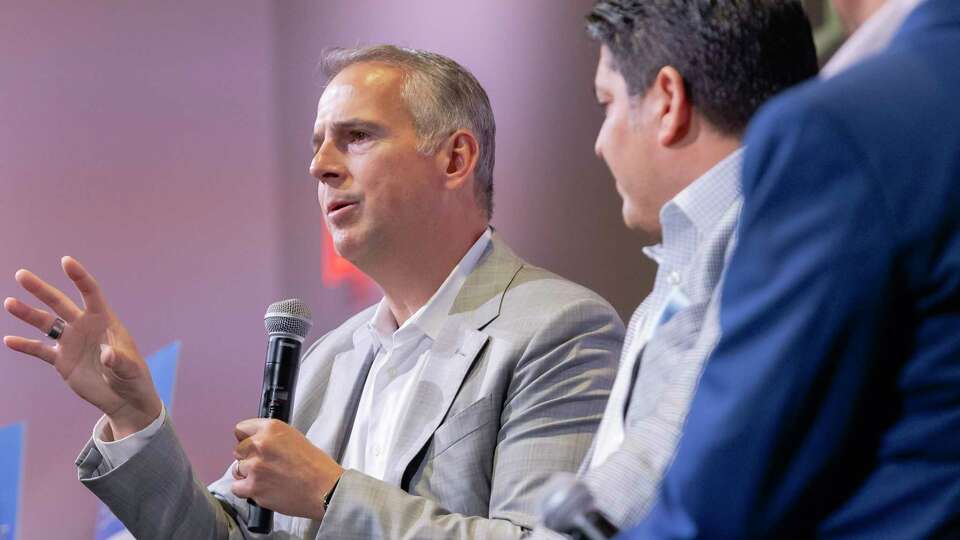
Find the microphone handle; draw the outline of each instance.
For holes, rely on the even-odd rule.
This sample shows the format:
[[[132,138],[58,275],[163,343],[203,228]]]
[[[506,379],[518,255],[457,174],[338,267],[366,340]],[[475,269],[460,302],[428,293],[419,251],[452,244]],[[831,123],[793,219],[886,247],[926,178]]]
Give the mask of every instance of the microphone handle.
[[[295,386],[299,368],[302,339],[286,334],[277,333],[269,336],[259,411],[259,417],[289,422],[293,402]],[[253,499],[247,499],[249,506],[247,525],[248,531],[265,535],[271,532],[273,523],[273,511],[259,506]]]

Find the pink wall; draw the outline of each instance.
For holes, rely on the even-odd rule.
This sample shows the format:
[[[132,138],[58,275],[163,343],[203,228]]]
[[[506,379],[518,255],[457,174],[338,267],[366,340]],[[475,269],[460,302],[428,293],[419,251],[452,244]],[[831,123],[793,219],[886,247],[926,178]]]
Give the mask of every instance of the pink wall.
[[[176,338],[184,341],[173,417],[201,479],[214,480],[230,460],[233,423],[253,413],[262,363],[264,306],[278,298],[297,294],[308,299],[315,311],[317,333],[338,323],[371,297],[357,298],[345,290],[324,290],[318,281],[320,218],[313,181],[306,175],[309,134],[320,85],[314,69],[322,47],[384,41],[429,49],[449,55],[472,69],[490,93],[499,124],[494,223],[523,256],[598,290],[627,315],[649,286],[649,265],[640,258],[638,240],[624,230],[610,176],[591,151],[599,119],[590,90],[596,50],[582,35],[582,19],[590,0],[462,3],[452,10],[450,2],[234,2],[223,0],[194,3],[41,2],[6,2],[0,20],[0,296],[20,295],[11,274],[26,266],[66,287],[57,262],[62,254],[76,255],[94,271],[146,355]],[[73,463],[98,414],[64,389],[52,368],[0,349],[0,424],[28,421],[21,539],[92,539],[96,500],[76,481]],[[9,317],[0,316],[0,334],[32,332]]]
[[[244,10],[225,10],[226,3],[191,3],[189,11],[164,3],[50,2],[6,2],[0,26],[0,295],[20,294],[11,276],[22,265],[67,286],[57,264],[62,254],[73,254],[94,271],[146,355],[176,338],[183,339],[183,355],[177,390],[177,426],[202,478],[214,478],[231,448],[233,418],[254,412],[263,345],[262,311],[275,296],[278,217],[276,209],[273,86],[271,75],[273,23],[267,4],[251,4]],[[0,423],[27,420],[21,539],[92,539],[96,501],[77,481],[73,462],[98,415],[62,387],[54,370],[39,362],[2,349],[0,361],[6,374],[0,381]],[[0,333],[32,332],[8,316],[1,316]]]

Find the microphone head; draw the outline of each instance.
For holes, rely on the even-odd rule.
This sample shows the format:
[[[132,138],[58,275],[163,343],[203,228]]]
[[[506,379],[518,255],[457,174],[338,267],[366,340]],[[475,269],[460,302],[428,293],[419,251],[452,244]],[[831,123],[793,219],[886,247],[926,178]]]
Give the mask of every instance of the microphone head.
[[[275,302],[269,306],[264,317],[267,333],[282,333],[291,334],[302,339],[306,337],[312,325],[312,316],[310,311],[302,300],[293,298]]]
[[[579,481],[575,475],[570,473],[557,473],[547,482],[542,491],[545,495],[541,501],[540,511],[543,524],[551,530],[559,532],[566,532],[578,529],[576,519],[580,516],[595,510],[593,497],[586,485]]]

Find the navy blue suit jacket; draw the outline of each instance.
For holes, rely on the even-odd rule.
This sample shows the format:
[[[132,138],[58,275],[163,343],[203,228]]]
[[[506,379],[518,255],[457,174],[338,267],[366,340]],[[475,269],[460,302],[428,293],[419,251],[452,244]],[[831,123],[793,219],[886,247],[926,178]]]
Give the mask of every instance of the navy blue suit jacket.
[[[808,83],[770,102],[748,130],[743,183],[745,199],[737,247],[724,280],[721,314],[722,337],[704,371],[675,460],[663,482],[657,504],[628,539],[693,538],[728,539],[773,538],[915,539],[960,537],[960,0],[928,0],[913,12],[886,51],[832,79]]]

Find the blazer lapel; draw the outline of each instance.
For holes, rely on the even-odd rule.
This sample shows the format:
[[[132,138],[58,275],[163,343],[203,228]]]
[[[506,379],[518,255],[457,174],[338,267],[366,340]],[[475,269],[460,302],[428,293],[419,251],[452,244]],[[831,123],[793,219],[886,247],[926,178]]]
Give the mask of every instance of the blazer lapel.
[[[462,286],[449,313],[450,318],[463,317],[465,326],[479,330],[498,316],[505,291],[513,283],[524,263],[500,238],[498,233],[494,232],[490,244],[476,267]]]
[[[428,442],[447,414],[467,374],[489,339],[482,329],[499,315],[504,294],[524,264],[494,233],[489,246],[459,292],[449,313],[447,320],[424,360],[426,364],[423,369],[412,398],[401,417],[392,451],[398,457],[393,463],[385,479],[388,483],[399,486],[406,471],[415,458]]]
[[[427,355],[421,377],[417,384],[414,394],[401,418],[391,454],[398,456],[391,466],[384,480],[388,483],[399,486],[406,470],[416,456],[433,435],[448,411],[467,373],[489,337],[482,332],[447,326]]]
[[[339,353],[335,356],[328,383],[320,410],[316,418],[323,420],[313,422],[306,437],[318,447],[325,450],[334,460],[341,461],[348,437],[353,425],[359,402],[369,370],[374,358],[373,339],[362,327],[354,335],[354,349]]]

